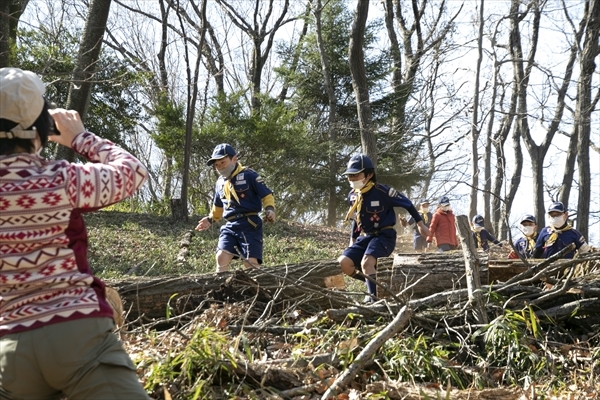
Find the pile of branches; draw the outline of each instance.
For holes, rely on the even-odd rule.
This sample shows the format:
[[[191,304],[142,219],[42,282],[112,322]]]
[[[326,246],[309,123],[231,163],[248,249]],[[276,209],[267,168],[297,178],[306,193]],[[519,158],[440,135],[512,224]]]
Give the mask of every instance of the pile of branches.
[[[179,349],[197,348],[197,332],[208,327],[232,343],[221,353],[210,372],[196,367],[184,374],[182,365],[174,367],[172,381],[151,380],[153,366],[164,362],[157,353],[153,362],[146,360],[146,382],[154,391],[154,398],[184,398],[198,392],[198,385],[210,392],[210,398],[227,398],[249,392],[261,398],[285,399],[346,398],[351,393],[387,393],[388,398],[405,399],[444,396],[459,399],[464,394],[455,387],[488,388],[468,395],[471,399],[518,399],[524,388],[536,391],[531,370],[518,371],[520,367],[547,371],[548,379],[543,383],[552,386],[552,377],[571,369],[588,378],[589,390],[595,393],[594,376],[600,372],[598,363],[600,331],[600,254],[593,253],[571,260],[560,259],[561,255],[529,266],[527,270],[506,281],[485,285],[473,284],[419,298],[409,298],[409,286],[396,294],[380,283],[379,293],[389,291],[388,297],[368,305],[359,303],[360,294],[321,287],[311,282],[308,273],[279,276],[265,269],[254,273],[272,275],[272,284],[260,286],[256,276],[241,270],[229,274],[218,289],[203,294],[201,301],[196,301],[190,310],[190,296],[181,297],[178,302],[187,304],[186,311],[178,313],[176,303],[165,318],[154,318],[150,322],[141,314],[122,328],[134,355],[140,350],[139,333],[159,329],[160,343],[169,343],[168,356],[173,357],[174,342],[179,342]],[[407,377],[391,376],[382,350],[389,341],[425,337],[428,343],[451,349],[443,358],[445,382],[413,371],[412,381],[406,384]],[[306,350],[306,341],[327,338],[333,342],[328,346],[314,345],[310,351]],[[520,354],[507,354],[513,344]],[[529,359],[517,366],[515,360]]]

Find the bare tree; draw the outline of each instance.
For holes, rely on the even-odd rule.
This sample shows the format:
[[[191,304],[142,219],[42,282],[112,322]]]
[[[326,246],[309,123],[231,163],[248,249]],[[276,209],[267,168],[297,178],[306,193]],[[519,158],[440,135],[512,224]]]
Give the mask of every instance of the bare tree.
[[[580,75],[578,83],[578,92],[575,118],[579,127],[577,147],[578,154],[579,186],[577,216],[577,227],[584,237],[588,237],[590,204],[591,184],[590,157],[589,151],[590,147],[591,115],[593,110],[592,93],[592,78],[596,69],[595,59],[600,53],[599,41],[600,37],[600,0],[588,0],[586,4],[585,14],[581,21],[586,21],[586,30],[583,48],[580,58]]]
[[[253,44],[252,57],[248,73],[250,80],[252,92],[251,106],[253,110],[257,110],[260,106],[260,101],[259,96],[261,92],[261,85],[263,69],[269,56],[274,40],[276,34],[280,27],[296,18],[285,19],[289,5],[289,0],[285,0],[278,17],[272,27],[268,27],[273,10],[275,0],[268,0],[266,15],[260,15],[264,2],[260,0],[255,0],[254,10],[251,22],[245,19],[239,11],[239,9],[226,0],[217,0],[234,24],[246,34],[251,40]],[[263,48],[266,39],[266,45],[264,49]]]
[[[375,137],[373,129],[372,115],[364,61],[364,52],[363,48],[369,5],[369,0],[358,0],[354,20],[352,27],[349,48],[349,62],[352,79],[352,83],[356,99],[360,132],[361,136],[362,151],[370,157],[376,165],[377,161],[377,150]]]
[[[80,44],[77,61],[72,77],[66,108],[78,111],[82,119],[85,120],[86,114],[90,99],[96,68],[102,45],[111,4],[111,0],[92,0],[87,17],[86,22]],[[74,157],[74,153],[72,149],[59,145],[57,153],[57,158],[65,159],[73,161]]]
[[[484,0],[481,0],[479,12],[479,30],[477,40],[477,58],[476,62],[474,91],[473,96],[470,133],[471,135],[471,174],[470,199],[469,216],[472,217],[477,213],[477,199],[479,187],[479,165],[478,144],[480,132],[479,125],[479,101],[481,65],[483,58],[483,43],[484,21]]]

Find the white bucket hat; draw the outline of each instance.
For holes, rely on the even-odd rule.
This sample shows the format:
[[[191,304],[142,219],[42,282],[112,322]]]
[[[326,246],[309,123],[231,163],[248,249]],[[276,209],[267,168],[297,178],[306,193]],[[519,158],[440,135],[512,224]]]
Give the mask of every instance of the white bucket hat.
[[[8,120],[18,124],[9,131],[0,131],[0,138],[8,138],[35,139],[37,131],[33,130],[28,130],[34,123],[40,115],[43,109],[44,103],[45,86],[40,78],[34,73],[30,71],[24,71],[18,68],[0,68],[0,118]]]

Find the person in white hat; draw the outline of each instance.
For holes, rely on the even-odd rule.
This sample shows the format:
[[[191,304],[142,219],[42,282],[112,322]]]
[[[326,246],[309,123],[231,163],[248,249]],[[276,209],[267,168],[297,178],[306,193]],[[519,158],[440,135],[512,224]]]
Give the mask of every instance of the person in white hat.
[[[114,332],[113,311],[106,298],[104,283],[93,275],[87,260],[87,233],[81,214],[115,203],[133,194],[147,180],[148,172],[141,162],[124,150],[86,130],[77,112],[61,109],[50,110],[44,97],[45,87],[40,78],[32,72],[13,68],[0,68],[0,372],[0,398],[37,399],[57,398],[82,399],[149,399],[138,380],[135,367]],[[79,163],[47,160],[38,155],[49,140],[70,148],[91,162]]]

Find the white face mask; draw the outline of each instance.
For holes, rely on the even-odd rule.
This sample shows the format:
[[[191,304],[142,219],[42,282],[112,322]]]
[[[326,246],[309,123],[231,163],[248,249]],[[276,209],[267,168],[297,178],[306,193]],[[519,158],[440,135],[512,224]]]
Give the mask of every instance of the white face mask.
[[[533,235],[535,232],[535,226],[521,226],[521,231],[522,231],[524,235],[529,236]]]
[[[484,228],[480,226],[476,226],[473,228],[475,232],[479,232]]]
[[[443,206],[442,205],[441,210],[446,212],[450,210],[451,210],[451,206],[449,205],[445,206]]]
[[[429,207],[427,206],[423,207],[421,207],[421,210],[425,213],[427,213],[429,211]]]
[[[550,225],[551,225],[555,228],[559,228],[565,225],[566,219],[567,218],[563,215],[559,215],[561,216],[554,217],[550,217],[549,219]]]
[[[222,177],[227,178],[230,176],[234,169],[237,163],[231,162],[228,166],[222,169],[216,171],[222,176]]]
[[[365,185],[365,184],[364,180],[358,180],[354,181],[349,181],[349,182],[351,186],[354,190],[358,190],[362,189]]]

